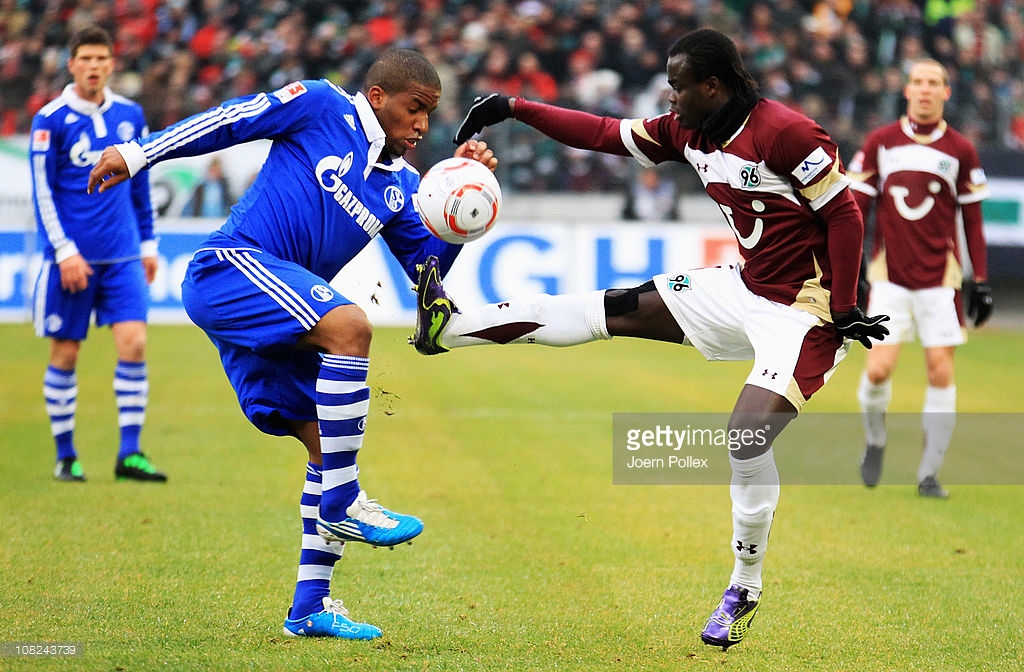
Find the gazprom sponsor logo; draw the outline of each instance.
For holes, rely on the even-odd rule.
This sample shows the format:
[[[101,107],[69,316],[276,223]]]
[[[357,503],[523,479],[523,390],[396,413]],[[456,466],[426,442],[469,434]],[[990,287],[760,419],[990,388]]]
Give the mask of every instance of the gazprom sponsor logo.
[[[95,165],[99,160],[103,150],[92,150],[89,136],[83,132],[78,139],[72,146],[69,155],[72,164],[78,167],[85,167]]]
[[[319,184],[327,192],[333,194],[334,199],[370,237],[374,237],[384,225],[361,201],[353,192],[343,179],[350,170],[353,163],[353,155],[350,151],[344,158],[331,155],[322,158],[316,165],[315,172]]]

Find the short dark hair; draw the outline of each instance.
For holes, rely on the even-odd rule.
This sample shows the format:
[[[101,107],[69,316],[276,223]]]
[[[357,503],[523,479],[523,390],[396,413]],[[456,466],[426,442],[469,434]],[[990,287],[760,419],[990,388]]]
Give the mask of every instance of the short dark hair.
[[[376,85],[389,94],[395,94],[408,90],[412,85],[417,84],[440,90],[441,86],[440,78],[434,66],[419,52],[408,49],[395,48],[383,52],[368,69],[365,79],[365,89]]]
[[[98,45],[107,47],[113,50],[113,42],[108,32],[104,29],[98,26],[91,26],[80,30],[73,35],[69,42],[69,53],[72,58],[75,57],[79,48],[84,45]]]
[[[687,66],[699,80],[706,80],[712,77],[718,78],[734,95],[745,98],[755,94],[758,88],[757,83],[746,68],[733,41],[725,34],[713,29],[700,29],[687,34],[677,40],[669,50],[668,57],[685,54]]]

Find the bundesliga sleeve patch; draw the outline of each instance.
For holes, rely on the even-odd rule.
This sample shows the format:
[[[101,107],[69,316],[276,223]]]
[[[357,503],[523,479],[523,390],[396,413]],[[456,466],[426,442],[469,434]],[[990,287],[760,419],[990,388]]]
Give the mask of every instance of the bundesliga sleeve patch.
[[[47,129],[39,129],[34,131],[32,137],[32,151],[48,151],[50,147],[50,131]]]
[[[306,87],[301,82],[297,81],[289,84],[274,92],[273,95],[279,99],[282,104],[290,101],[303,94],[307,91]]]
[[[804,159],[791,174],[804,185],[809,184],[812,179],[825,169],[831,166],[832,161],[829,155],[823,148],[819,146]]]
[[[972,184],[977,185],[982,185],[987,183],[986,174],[982,168],[978,167],[971,170],[970,175],[970,180]]]

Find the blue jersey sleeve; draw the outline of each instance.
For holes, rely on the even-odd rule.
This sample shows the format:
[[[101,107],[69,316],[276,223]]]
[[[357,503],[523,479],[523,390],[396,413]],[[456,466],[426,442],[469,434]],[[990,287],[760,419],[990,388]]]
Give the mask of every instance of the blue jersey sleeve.
[[[418,214],[410,202],[407,207],[407,212],[402,213],[401,223],[386,228],[380,233],[389,249],[402,266],[408,276],[414,282],[418,281],[416,265],[425,261],[428,256],[438,256],[442,275],[447,274],[463,246],[451,244],[434,237],[422,224]]]
[[[324,97],[329,95],[330,85],[322,81],[300,81],[270,93],[263,92],[226,101],[218,106],[178,122],[162,130],[146,136],[139,141],[149,165],[168,159],[201,155],[257,139],[271,139],[296,133],[303,129],[325,104]],[[285,110],[284,103],[291,103]]]
[[[57,185],[57,140],[54,136],[54,125],[50,117],[38,115],[32,121],[30,156],[31,167],[33,207],[39,227],[53,249],[58,250],[69,243],[74,243],[67,233],[55,204],[52,185]],[[73,251],[77,251],[77,247],[73,247]]]

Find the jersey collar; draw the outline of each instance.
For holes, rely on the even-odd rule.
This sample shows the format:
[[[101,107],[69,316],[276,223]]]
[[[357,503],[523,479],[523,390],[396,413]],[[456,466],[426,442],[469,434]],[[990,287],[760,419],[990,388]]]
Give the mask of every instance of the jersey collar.
[[[743,127],[746,120],[761,97],[754,94],[747,97],[739,96],[734,96],[703,122],[701,130],[704,135],[714,143],[720,146],[724,146],[730,142]]]
[[[103,91],[104,101],[99,105],[83,99],[75,92],[75,87],[74,83],[70,83],[63,88],[62,96],[66,101],[69,107],[76,112],[85,116],[91,116],[98,113],[102,114],[112,106],[114,94],[109,87],[104,87]]]
[[[908,117],[905,115],[900,118],[901,128],[906,136],[919,142],[923,139],[928,144],[933,143],[945,135],[947,128],[947,124],[944,120],[940,120],[930,134],[916,134]]]
[[[357,113],[361,124],[369,142],[367,157],[367,164],[364,174],[364,179],[368,178],[374,168],[379,168],[386,171],[397,172],[402,170],[408,166],[404,158],[400,157],[393,157],[389,163],[382,163],[381,158],[384,153],[384,147],[386,135],[377,118],[368,100],[362,92],[357,92],[354,100]]]

